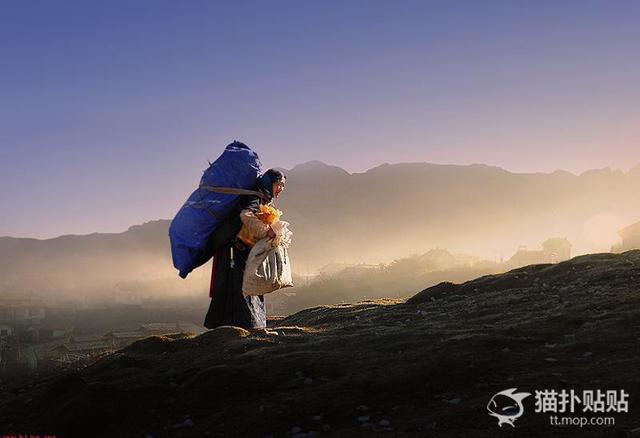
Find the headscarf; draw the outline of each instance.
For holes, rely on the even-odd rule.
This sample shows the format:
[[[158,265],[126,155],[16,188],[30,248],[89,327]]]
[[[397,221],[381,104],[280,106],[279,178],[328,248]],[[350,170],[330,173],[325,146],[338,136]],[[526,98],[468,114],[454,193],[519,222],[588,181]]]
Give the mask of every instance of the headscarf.
[[[275,169],[268,169],[265,173],[258,178],[258,188],[268,196],[270,201],[273,197],[273,193],[272,191],[273,183],[278,182],[286,178],[283,172]]]

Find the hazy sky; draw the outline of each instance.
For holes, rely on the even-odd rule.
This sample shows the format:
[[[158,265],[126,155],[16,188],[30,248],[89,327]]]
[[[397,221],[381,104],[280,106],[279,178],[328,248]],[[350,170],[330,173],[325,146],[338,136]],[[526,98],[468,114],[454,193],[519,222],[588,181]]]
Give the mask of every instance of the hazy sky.
[[[589,168],[609,166],[626,170],[640,161],[640,1],[326,1],[62,1],[3,0],[0,11],[0,235],[47,237],[68,233],[123,231],[130,225],[157,218],[171,218],[198,181],[202,171],[233,138],[247,142],[259,152],[265,165],[289,167],[315,158],[357,173],[385,162],[420,161],[461,164],[488,163],[514,171],[550,171],[560,168],[578,173]]]

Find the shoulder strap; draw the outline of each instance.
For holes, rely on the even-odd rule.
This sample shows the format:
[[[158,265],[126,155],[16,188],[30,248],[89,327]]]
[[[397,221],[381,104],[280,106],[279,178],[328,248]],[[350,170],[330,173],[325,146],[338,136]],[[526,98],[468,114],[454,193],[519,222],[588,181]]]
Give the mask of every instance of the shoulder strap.
[[[262,193],[261,192],[247,189],[236,188],[230,187],[219,187],[203,185],[200,185],[200,188],[208,191],[226,194],[247,195],[252,195],[260,197],[262,199],[267,199],[267,196]]]

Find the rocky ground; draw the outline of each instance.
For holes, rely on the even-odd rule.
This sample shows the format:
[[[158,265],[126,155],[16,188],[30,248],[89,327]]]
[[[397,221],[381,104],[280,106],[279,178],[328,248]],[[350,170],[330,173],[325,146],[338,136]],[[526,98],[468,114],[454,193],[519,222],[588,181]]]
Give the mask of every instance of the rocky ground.
[[[235,327],[221,327],[196,337],[182,334],[146,338],[81,370],[21,384],[4,382],[0,398],[0,433],[54,433],[59,437],[183,437],[396,436],[419,437],[640,436],[640,250],[620,254],[597,254],[579,257],[556,265],[533,265],[503,274],[483,277],[458,285],[444,283],[419,293],[407,301],[383,300],[309,308],[279,321],[272,334],[253,334]],[[624,389],[629,395],[629,413],[609,413],[616,421],[615,426],[549,426],[549,413],[534,413],[534,395],[524,401],[525,411],[513,428],[488,415],[486,405],[495,392],[514,387],[532,393],[536,390]],[[578,408],[573,416],[586,415]]]

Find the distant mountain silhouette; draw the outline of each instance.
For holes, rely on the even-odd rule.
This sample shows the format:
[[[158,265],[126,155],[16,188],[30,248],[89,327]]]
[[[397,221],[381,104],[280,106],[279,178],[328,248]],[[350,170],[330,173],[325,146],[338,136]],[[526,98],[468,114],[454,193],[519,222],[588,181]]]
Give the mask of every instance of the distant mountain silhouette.
[[[288,185],[276,205],[284,211],[283,220],[290,221],[295,240],[291,251],[293,267],[299,272],[310,271],[333,262],[383,262],[438,247],[491,258],[500,254],[507,258],[522,244],[538,247],[547,237],[563,236],[573,244],[573,254],[607,250],[606,243],[593,242],[584,230],[586,221],[600,214],[613,215],[622,225],[640,220],[640,204],[636,201],[640,188],[640,165],[625,173],[607,168],[591,170],[578,175],[563,171],[549,173],[513,173],[497,167],[480,164],[462,166],[421,163],[382,164],[365,172],[351,174],[343,169],[317,161],[310,161],[285,170]],[[118,282],[170,279],[166,287],[173,289],[201,287],[208,279],[209,267],[200,268],[185,281],[178,279],[171,262],[167,232],[169,220],[158,220],[135,226],[122,233],[67,236],[44,240],[0,237],[0,290],[111,290]]]

